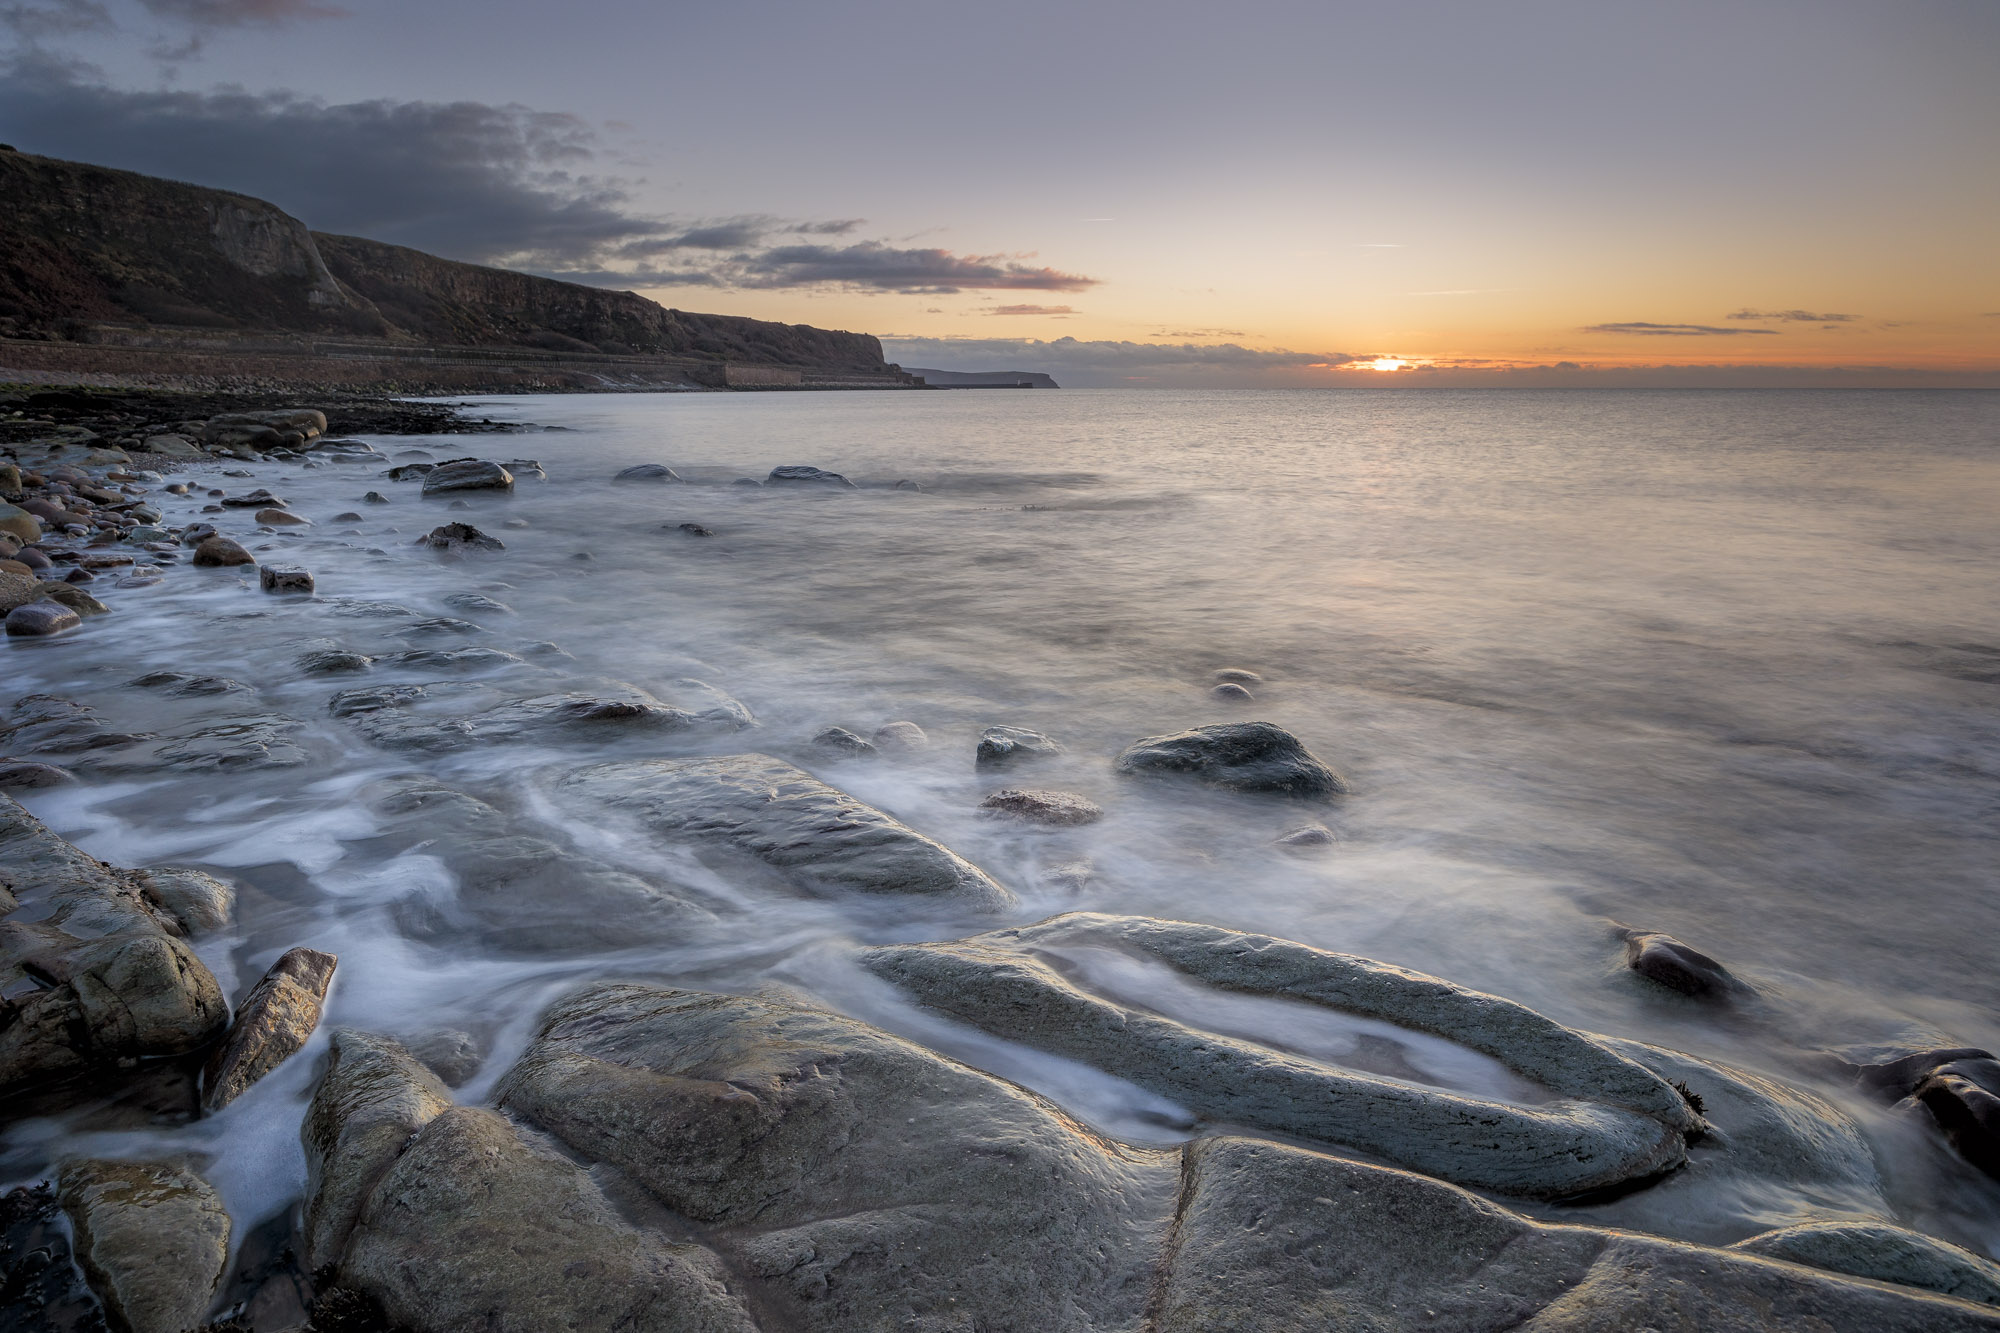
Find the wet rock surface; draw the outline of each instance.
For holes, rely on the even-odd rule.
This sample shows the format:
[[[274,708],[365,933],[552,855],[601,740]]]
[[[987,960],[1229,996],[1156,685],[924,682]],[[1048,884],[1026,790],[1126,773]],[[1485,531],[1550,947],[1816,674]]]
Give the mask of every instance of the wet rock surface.
[[[1735,1250],[1859,1277],[1929,1290],[1988,1305],[2000,1305],[2000,1266],[1964,1249],[1903,1228],[1876,1224],[1827,1222],[1782,1228],[1757,1235],[1730,1247]]]
[[[766,479],[766,485],[801,485],[825,487],[837,489],[854,489],[854,484],[845,476],[809,465],[782,465],[772,469]]]
[[[335,955],[307,948],[293,948],[278,959],[237,1007],[233,1024],[208,1061],[203,1074],[203,1105],[209,1112],[222,1109],[302,1047],[318,1025],[325,997],[337,964]]]
[[[504,542],[489,536],[470,524],[454,522],[436,527],[419,540],[418,544],[440,551],[455,553],[470,551],[498,552],[505,549]]]
[[[1199,727],[1175,734],[1143,738],[1118,755],[1115,766],[1120,773],[1152,775],[1186,774],[1209,784],[1234,790],[1319,799],[1348,792],[1348,782],[1310,752],[1296,736],[1268,722],[1250,722]]]
[[[231,1219],[212,1188],[194,1172],[177,1163],[83,1159],[64,1163],[58,1179],[58,1198],[74,1229],[76,1256],[115,1324],[134,1333],[183,1333],[203,1321],[225,1266],[231,1229]]]
[[[515,483],[514,475],[505,467],[491,461],[471,459],[457,459],[438,464],[423,475],[422,492],[425,496],[472,491],[511,491]]]
[[[617,483],[647,482],[656,483],[670,483],[681,482],[685,480],[666,465],[655,463],[647,463],[624,468],[614,475],[613,481]]]
[[[118,869],[85,855],[54,835],[10,797],[0,796],[0,910],[0,997],[0,1101],[31,1091],[42,1095],[129,1062],[182,1055],[202,1048],[222,1032],[229,1015],[213,975],[181,938],[180,921],[148,899],[145,872]]]
[[[1008,765],[1027,759],[1047,757],[1063,753],[1063,747],[1050,737],[1028,729],[996,724],[982,729],[975,750],[975,763],[981,766],[994,767]]]
[[[1103,809],[1087,798],[1073,792],[1033,789],[1010,789],[995,791],[981,802],[982,808],[1032,823],[1053,826],[1074,826],[1092,823],[1103,817]]]
[[[1751,988],[1738,980],[1718,961],[1663,933],[1620,928],[1619,933],[1624,940],[1626,965],[1630,970],[1663,987],[1694,999],[1721,1002],[1752,995]]]
[[[648,831],[669,839],[718,844],[758,860],[807,892],[937,896],[977,908],[996,909],[1012,904],[1012,895],[977,867],[884,813],[782,761],[763,755],[743,755],[609,764],[574,772],[557,784],[562,795],[599,809],[628,813]]]

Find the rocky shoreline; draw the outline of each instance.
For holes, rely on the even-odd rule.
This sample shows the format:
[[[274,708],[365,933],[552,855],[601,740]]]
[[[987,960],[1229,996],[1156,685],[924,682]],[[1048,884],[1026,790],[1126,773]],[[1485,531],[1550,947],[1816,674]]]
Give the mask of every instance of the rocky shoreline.
[[[722,690],[684,679],[671,699],[550,667],[527,689],[447,676],[530,654],[470,645],[447,616],[413,623],[403,656],[439,678],[425,685],[366,682],[371,657],[328,643],[299,657],[300,673],[328,679],[327,714],[384,755],[452,755],[534,736],[596,749],[611,738],[656,737],[665,758],[578,757],[550,798],[589,823],[619,820],[647,845],[700,848],[741,868],[741,879],[850,911],[990,922],[971,935],[851,948],[848,963],[926,1013],[1145,1089],[1190,1118],[1176,1147],[1119,1142],[1024,1088],[802,997],[591,979],[551,1003],[511,1066],[491,1071],[477,1039],[447,1030],[318,1031],[340,959],[294,943],[232,996],[196,951],[233,928],[236,888],[198,869],[116,867],[84,854],[0,794],[0,1124],[108,1097],[143,1107],[154,1124],[197,1124],[323,1045],[302,1130],[307,1176],[284,1219],[230,1217],[196,1157],[72,1157],[0,1200],[0,1324],[27,1330],[653,1330],[930,1329],[2000,1329],[2000,1266],[1899,1224],[1863,1127],[1823,1097],[1730,1067],[1565,1026],[1515,1002],[1386,964],[1220,927],[1082,910],[1027,924],[1005,879],[798,763],[758,751],[750,711]],[[417,486],[445,507],[536,475],[534,461],[496,457],[402,463],[344,435],[500,432],[440,404],[61,391],[0,397],[0,588],[15,649],[46,650],[189,565],[257,567],[254,595],[281,609],[313,593],[313,575],[284,559],[286,535],[312,525],[268,489],[268,462],[343,469],[359,484]],[[565,846],[453,784],[420,775],[376,780],[354,795],[389,837],[421,835],[456,878],[455,896],[396,908],[410,937],[587,952],[744,927],[723,908]],[[19,791],[128,773],[304,763],[282,720],[248,715],[169,738],[118,729],[75,700],[44,694],[14,700],[0,731],[0,785]],[[1216,790],[1323,814],[1352,784],[1296,736],[1268,723],[1239,722],[1133,739],[1110,768],[1138,790]],[[1241,997],[1450,1043],[1476,1062],[1481,1086],[1445,1087],[1414,1072],[1394,1039],[1337,1064],[1125,997],[1132,968],[1157,970],[1194,995]],[[1847,1076],[1957,1152],[1965,1170],[2000,1174],[2000,1067],[1986,1051],[1940,1047],[1847,1070]],[[1737,1244],[1705,1245],[1531,1216],[1531,1205],[1624,1196],[1641,1226],[1647,1199],[1696,1193],[1745,1202],[1731,1223],[1782,1213]],[[1718,961],[1654,931],[1620,935],[1634,979],[1695,1005],[1751,1006],[1756,993]],[[1011,785],[986,802],[994,818],[1060,829],[1104,814],[1078,793]],[[989,727],[966,760],[1018,784],[1063,743],[1020,727]],[[836,726],[813,739],[830,760],[889,762],[928,743],[920,726],[898,720],[865,736]],[[506,559],[505,541],[465,521],[444,521],[409,545],[448,559]],[[227,702],[240,685],[160,664],[136,688]],[[764,484],[842,490],[847,479],[803,466],[777,468]],[[193,491],[176,470],[221,464],[234,485]],[[1301,855],[1332,837],[1311,821],[1285,839]],[[1250,696],[1258,678],[1238,669],[1213,684]],[[729,753],[673,753],[686,737]],[[625,482],[678,483],[664,467]]]

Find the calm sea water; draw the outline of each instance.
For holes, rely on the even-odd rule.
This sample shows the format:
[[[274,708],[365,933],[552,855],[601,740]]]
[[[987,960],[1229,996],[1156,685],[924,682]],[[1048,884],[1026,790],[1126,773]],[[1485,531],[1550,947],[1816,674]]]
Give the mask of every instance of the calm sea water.
[[[552,994],[586,976],[643,974],[721,990],[792,987],[1039,1088],[1116,1134],[1171,1139],[1175,1112],[1129,1086],[931,1020],[858,976],[846,953],[856,939],[967,933],[991,922],[882,919],[841,904],[763,900],[546,796],[576,752],[515,744],[430,759],[375,751],[324,709],[344,680],[300,677],[291,660],[311,637],[379,653],[404,621],[342,615],[343,596],[451,615],[448,594],[479,590],[513,608],[467,641],[506,648],[552,639],[575,657],[563,670],[628,681],[673,699],[673,680],[693,675],[744,700],[761,726],[705,745],[788,757],[949,844],[1021,893],[1023,921],[1074,908],[1200,919],[1371,956],[1521,1000],[1574,1025],[1730,1061],[1829,1096],[1870,1126],[1907,1221],[1994,1249],[2000,1192],[1966,1168],[1940,1175],[1907,1133],[1848,1092],[1819,1055],[1934,1041],[2000,1047],[2000,824],[2000,394],[1939,392],[1064,392],[495,398],[481,412],[564,430],[455,442],[375,438],[383,451],[540,457],[549,476],[460,515],[507,540],[505,555],[451,564],[408,547],[444,509],[362,467],[270,468],[231,489],[268,483],[317,526],[274,540],[318,575],[322,602],[278,605],[223,573],[182,569],[77,636],[5,655],[14,692],[56,689],[158,731],[183,711],[250,704],[160,700],[118,684],[156,667],[230,675],[303,724],[309,766],[198,778],[147,778],[30,795],[29,806],[99,856],[211,866],[245,884],[239,931],[204,950],[226,986],[245,984],[285,946],[310,943],[342,955],[330,1020],[408,1033],[440,1022],[470,1029],[492,1049],[480,1096]],[[717,939],[613,954],[500,954],[469,939],[420,944],[401,931],[394,903],[452,888],[436,856],[383,837],[354,794],[370,780],[415,769],[481,794],[535,829],[745,909]],[[1272,846],[1311,813],[1286,804],[1118,780],[1109,758],[1138,736],[1246,717],[1282,723],[1352,780],[1355,793],[1323,815],[1340,842],[1316,857]],[[222,1116],[172,1133],[36,1121],[0,1139],[0,1177],[28,1178],[62,1152],[201,1143],[240,1221],[282,1206],[302,1178],[295,1136],[313,1061],[300,1057]],[[1109,811],[1100,825],[1046,834],[982,818],[973,739],[992,722],[1047,731],[1068,755],[1003,781],[1083,791]],[[1722,1018],[1623,973],[1612,922],[1667,931],[1723,961],[1765,996],[1755,1010]],[[826,725],[867,733],[893,718],[919,722],[933,746],[909,759],[831,762],[806,742]],[[729,485],[789,462],[842,471],[861,489],[822,492]],[[1639,1196],[1608,1216],[1620,1224],[1728,1240]],[[1254,705],[1213,700],[1211,673],[1233,666],[1263,675]],[[612,472],[649,460],[671,464],[688,486],[611,486]],[[1159,992],[1155,1006],[1187,1018],[1202,997]],[[1257,1015],[1218,1009],[1213,1023],[1238,1032]]]

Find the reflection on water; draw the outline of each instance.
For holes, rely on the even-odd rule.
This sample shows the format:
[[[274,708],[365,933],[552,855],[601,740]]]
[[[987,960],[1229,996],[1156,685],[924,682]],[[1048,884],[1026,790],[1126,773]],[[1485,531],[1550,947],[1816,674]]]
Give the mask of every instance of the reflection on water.
[[[1171,1137],[1185,1114],[1124,1084],[918,1016],[841,962],[851,940],[968,933],[994,924],[799,897],[552,801],[553,779],[587,761],[758,748],[792,761],[947,843],[1018,893],[1022,921],[1073,908],[1210,920],[1413,967],[1534,1005],[1562,1021],[1738,1062],[1812,1087],[1872,1117],[1805,1052],[1907,1040],[2000,1045],[1992,814],[2000,787],[2000,579],[2000,396],[1974,393],[1064,393],[621,396],[492,400],[479,414],[566,426],[567,432],[422,444],[430,454],[538,455],[549,475],[457,512],[358,466],[274,466],[229,488],[268,484],[316,526],[249,541],[318,575],[320,601],[267,598],[233,572],[179,569],[68,640],[5,648],[11,694],[47,689],[91,703],[112,727],[173,737],[232,714],[288,719],[305,763],[283,768],[128,774],[25,796],[38,815],[112,862],[202,864],[242,885],[237,930],[201,950],[232,994],[293,944],[341,955],[328,1021],[410,1035],[449,1027],[488,1053],[462,1097],[490,1087],[551,997],[588,976],[645,976],[691,986],[803,991],[1040,1088],[1109,1132]],[[459,887],[446,850],[368,805],[370,785],[417,772],[476,797],[519,826],[714,910],[715,926],[610,953],[524,949],[519,935],[412,935],[413,904],[441,920]],[[529,697],[608,677],[683,706],[690,677],[742,700],[758,727],[572,744],[533,732],[442,752],[381,750],[326,707],[337,690],[460,680],[439,698]],[[0,1177],[25,1179],[63,1151],[131,1151],[149,1135],[201,1148],[238,1219],[266,1216],[296,1191],[310,1054],[195,1127],[79,1135],[73,1121],[18,1124],[0,1141]],[[1137,736],[1246,717],[1284,724],[1352,779],[1356,792],[1331,811],[1113,776],[1108,758]],[[1328,1059],[1400,1059],[1411,1077],[1525,1095],[1451,1043],[1298,1020],[1121,972],[1092,982],[1188,1021]],[[1625,975],[1607,920],[1667,931],[1723,961],[1767,997],[1756,1013],[1719,1018]],[[1912,1219],[1964,1238],[2000,1239],[1989,1181],[1950,1187],[1911,1167],[1892,1181]],[[979,811],[999,785],[1073,789],[1108,811],[1088,827],[1038,831]],[[977,730],[998,722],[1048,732],[1066,753],[996,775],[971,764]],[[809,737],[836,724],[864,736],[893,719],[917,721],[932,743],[915,754],[830,758]],[[410,545],[434,524],[459,518],[504,539],[504,554],[450,561]],[[793,461],[845,472],[859,491],[732,486]],[[189,698],[124,683],[155,669],[230,677],[251,691]],[[305,675],[295,659],[332,645],[377,659],[359,676]],[[1231,666],[1263,676],[1247,706],[1210,697],[1211,673]],[[646,460],[670,464],[689,484],[610,485],[614,471]],[[1340,842],[1305,856],[1272,840],[1318,816]],[[471,622],[461,633],[408,634],[437,616]],[[444,659],[418,651],[478,647],[514,655]]]

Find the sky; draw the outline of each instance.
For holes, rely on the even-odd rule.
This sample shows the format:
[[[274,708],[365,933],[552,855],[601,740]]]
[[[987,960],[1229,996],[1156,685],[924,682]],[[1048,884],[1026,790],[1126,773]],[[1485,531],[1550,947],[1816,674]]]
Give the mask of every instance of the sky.
[[[1065,384],[1231,386],[1471,384],[2000,385],[2000,3],[1995,0],[1481,0],[1018,3],[1007,7],[749,0],[726,6],[667,0],[339,0],[0,0],[0,139],[22,150],[160,174],[266,197],[321,230],[371,236],[466,260],[639,291],[669,306],[875,332],[905,366],[1049,371]]]

